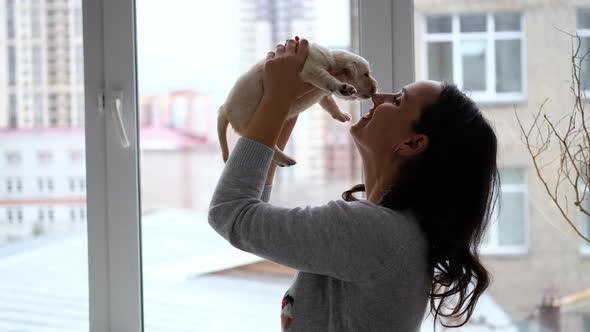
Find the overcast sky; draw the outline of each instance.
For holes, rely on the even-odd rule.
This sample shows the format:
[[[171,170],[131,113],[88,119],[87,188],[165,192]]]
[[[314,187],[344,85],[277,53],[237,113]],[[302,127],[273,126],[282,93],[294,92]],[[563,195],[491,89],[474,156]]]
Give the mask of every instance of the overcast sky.
[[[166,0],[137,0],[137,24],[138,80],[140,95],[164,93],[171,90],[189,88],[211,94],[217,102],[222,102],[232,85],[240,74],[238,70],[239,4],[239,0]],[[320,24],[315,42],[326,46],[339,45],[348,45],[350,40],[349,13],[349,0],[317,0],[319,22],[330,22],[325,24]]]

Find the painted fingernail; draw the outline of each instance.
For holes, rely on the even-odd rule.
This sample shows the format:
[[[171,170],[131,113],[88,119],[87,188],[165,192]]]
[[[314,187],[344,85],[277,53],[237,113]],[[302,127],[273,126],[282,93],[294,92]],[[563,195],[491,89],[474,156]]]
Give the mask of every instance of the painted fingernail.
[[[295,36],[295,40],[298,41],[299,41],[299,37],[297,36]]]

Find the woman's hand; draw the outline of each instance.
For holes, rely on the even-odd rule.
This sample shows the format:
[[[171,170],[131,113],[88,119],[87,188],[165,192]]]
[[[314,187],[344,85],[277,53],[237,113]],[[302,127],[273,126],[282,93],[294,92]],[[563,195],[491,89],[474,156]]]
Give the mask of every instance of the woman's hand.
[[[263,71],[263,81],[264,93],[266,98],[277,98],[291,105],[297,98],[299,98],[315,89],[313,85],[303,82],[299,76],[307,57],[308,49],[308,42],[305,38],[300,41],[298,37],[294,37],[297,39],[290,39],[283,45],[277,45],[275,51],[268,52]]]

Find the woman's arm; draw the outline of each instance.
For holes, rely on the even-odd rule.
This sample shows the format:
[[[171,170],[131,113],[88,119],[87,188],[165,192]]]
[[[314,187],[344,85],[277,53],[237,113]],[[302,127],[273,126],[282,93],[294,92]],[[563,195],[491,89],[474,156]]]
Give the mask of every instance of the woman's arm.
[[[235,247],[282,265],[302,271],[332,276],[339,279],[351,281],[367,280],[390,265],[391,261],[403,256],[403,250],[416,235],[405,230],[416,223],[397,221],[377,208],[359,202],[331,201],[324,205],[311,207],[286,208],[265,203],[260,199],[266,177],[274,151],[268,147],[252,140],[241,137],[238,141],[227,162],[215,190],[209,207],[208,222],[216,231]],[[414,233],[418,233],[419,227],[415,226]],[[400,214],[400,219],[406,218]]]

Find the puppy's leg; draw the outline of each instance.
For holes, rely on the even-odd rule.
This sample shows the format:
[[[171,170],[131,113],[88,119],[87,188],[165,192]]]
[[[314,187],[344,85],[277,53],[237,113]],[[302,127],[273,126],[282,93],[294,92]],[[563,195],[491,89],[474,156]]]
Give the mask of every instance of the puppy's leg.
[[[320,67],[308,68],[304,67],[300,75],[301,79],[306,82],[308,82],[320,88],[328,91],[333,93],[337,93],[343,96],[350,96],[356,93],[357,91],[354,86],[347,83],[342,82],[333,76],[326,70]]]
[[[319,103],[333,118],[338,120],[342,122],[350,121],[352,118],[350,114],[345,112],[342,112],[339,107],[334,100],[332,96],[329,95],[322,98]]]
[[[277,163],[278,166],[282,167],[286,167],[291,166],[296,164],[296,161],[285,154],[276,146],[275,145],[274,151],[273,162]]]
[[[218,111],[217,128],[219,141],[222,151],[222,157],[224,162],[227,162],[229,154],[228,145],[226,135],[227,128],[229,124],[229,120],[224,112],[225,109],[223,104]]]

